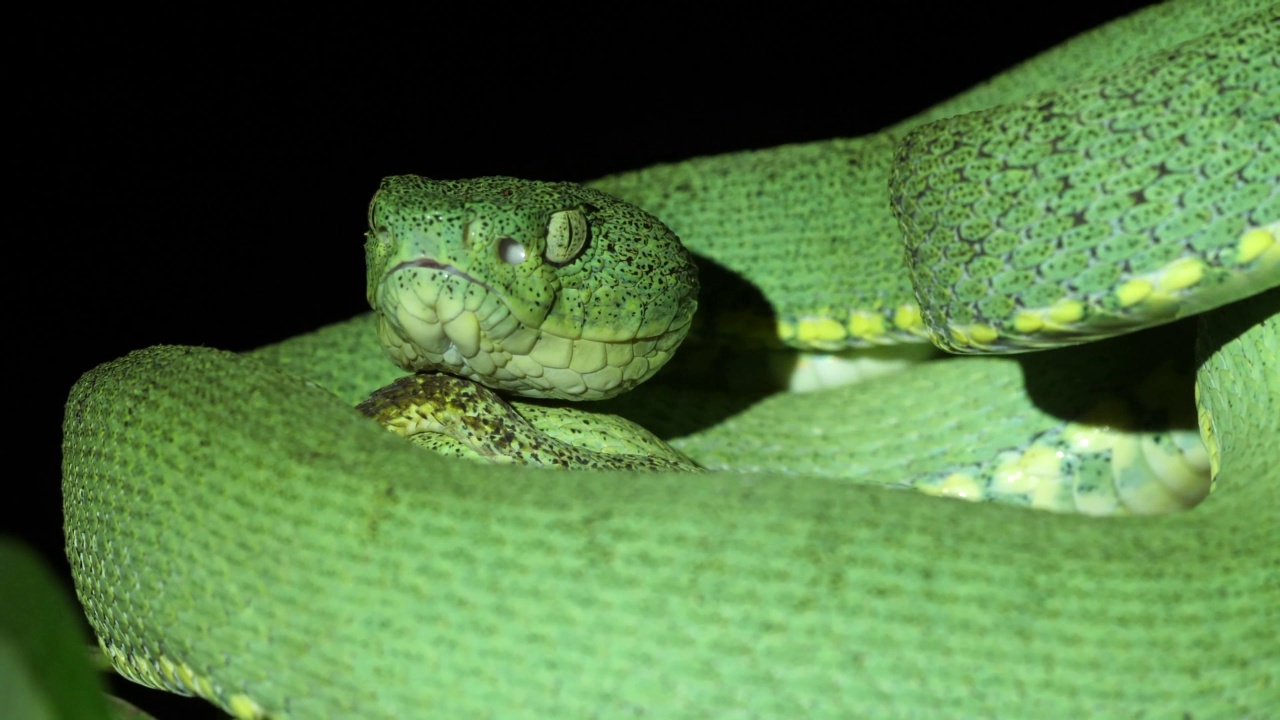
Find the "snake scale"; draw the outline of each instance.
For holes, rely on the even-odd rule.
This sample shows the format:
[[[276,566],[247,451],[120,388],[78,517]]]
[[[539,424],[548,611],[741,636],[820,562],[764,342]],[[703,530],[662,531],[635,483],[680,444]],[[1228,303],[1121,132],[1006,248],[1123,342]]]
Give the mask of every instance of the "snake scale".
[[[1274,717],[1280,710],[1280,456],[1280,80],[1280,5],[1180,1],[1152,7],[1075,39],[949,102],[873,136],[707,158],[605,178],[594,187],[636,203],[667,223],[691,250],[755,284],[772,307],[781,341],[822,350],[927,338],[963,353],[1040,343],[1041,331],[1076,342],[1192,314],[1200,423],[1215,477],[1215,491],[1193,511],[1158,517],[1096,518],[945,500],[861,484],[969,451],[1019,419],[1002,414],[1074,393],[1038,363],[1111,362],[1110,341],[1004,359],[979,357],[933,362],[851,393],[780,394],[677,445],[716,472],[546,471],[437,457],[391,435],[351,407],[404,372],[382,356],[372,321],[363,317],[245,355],[194,347],[151,347],[88,372],[71,392],[63,431],[66,543],[80,600],[103,648],[124,675],[146,684],[205,697],[238,717],[770,718],[785,717]],[[650,337],[652,322],[542,298],[544,314],[594,342],[625,322],[629,339]],[[572,268],[595,205],[552,216],[546,260]],[[617,387],[650,369],[590,347],[562,364],[599,373],[581,387]],[[904,426],[842,424],[860,401],[888,409]],[[531,248],[506,243],[496,257],[516,266]],[[677,413],[699,414],[699,395],[674,395]],[[850,478],[823,477],[815,458],[842,464]],[[474,338],[462,324],[445,333],[461,348]],[[654,311],[664,327],[682,324],[683,313]],[[661,300],[630,298],[621,306],[661,307]],[[456,278],[464,271],[409,261]],[[852,458],[865,445],[872,465]]]

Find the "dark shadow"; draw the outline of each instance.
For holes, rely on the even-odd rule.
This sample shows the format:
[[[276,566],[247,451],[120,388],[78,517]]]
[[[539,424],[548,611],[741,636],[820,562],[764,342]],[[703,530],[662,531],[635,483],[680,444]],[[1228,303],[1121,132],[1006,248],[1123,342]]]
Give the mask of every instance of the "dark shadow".
[[[1224,346],[1235,340],[1252,327],[1271,317],[1280,315],[1280,288],[1273,288],[1250,298],[1233,304],[1228,312],[1213,311],[1206,315],[1212,315],[1212,323],[1206,323],[1197,337],[1197,367]]]
[[[1019,356],[1027,395],[1038,408],[1050,415],[1065,420],[1144,431],[1196,428],[1194,401],[1194,360],[1195,318],[1173,323],[1095,342]]]

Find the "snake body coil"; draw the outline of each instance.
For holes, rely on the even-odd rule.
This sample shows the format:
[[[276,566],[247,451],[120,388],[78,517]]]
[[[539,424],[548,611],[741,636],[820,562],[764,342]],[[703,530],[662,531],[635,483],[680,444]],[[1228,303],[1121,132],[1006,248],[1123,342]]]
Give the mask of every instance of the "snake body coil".
[[[1018,357],[951,359],[872,384],[873,394],[780,395],[682,440],[681,450],[720,472],[542,471],[438,457],[392,436],[351,407],[403,373],[378,351],[374,320],[362,317],[246,355],[193,347],[149,347],[86,373],[67,400],[63,468],[67,549],[81,602],[102,646],[122,673],[142,683],[206,697],[238,717],[770,718],[789,717],[1268,717],[1280,709],[1280,517],[1280,147],[1280,5],[1183,1],[1153,7],[1084,36],[925,114],[875,136],[704,159],[603,179],[596,187],[640,205],[670,225],[688,246],[756,284],[773,307],[781,340],[825,350],[927,337],[965,351],[1002,347],[1044,331],[1074,340],[1199,312],[1194,343],[1200,421],[1217,487],[1196,510],[1161,517],[1100,519],[951,501],[869,487],[982,447],[1012,443],[1023,412],[1048,412],[1075,393],[1062,358],[1107,356],[1088,345]],[[565,273],[582,251],[589,206],[537,216],[547,245],[514,247],[494,235],[489,262],[516,265],[533,253]],[[511,315],[555,317],[557,338],[598,340],[601,311],[536,305],[544,273]],[[480,356],[483,340],[462,324],[432,337],[434,363]],[[461,272],[501,294],[505,285],[439,257],[390,263],[455,284]],[[689,298],[658,308],[627,340],[688,322]],[[585,344],[559,368],[598,373],[611,351]],[[490,307],[459,283],[445,308],[456,317]],[[841,425],[860,402],[895,408],[882,423]],[[843,465],[844,478],[822,477],[815,458]],[[371,256],[386,251],[373,224]],[[903,270],[902,231],[915,274]],[[559,339],[538,354],[562,357]]]

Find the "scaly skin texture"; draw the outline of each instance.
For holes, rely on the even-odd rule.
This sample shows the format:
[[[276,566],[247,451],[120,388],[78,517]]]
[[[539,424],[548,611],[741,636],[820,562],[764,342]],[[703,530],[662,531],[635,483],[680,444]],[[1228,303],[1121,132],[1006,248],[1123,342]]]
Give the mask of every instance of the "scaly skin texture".
[[[1196,343],[1201,422],[1218,470],[1216,492],[1192,512],[1156,518],[1094,519],[943,500],[775,470],[706,473],[544,472],[436,457],[382,430],[350,406],[400,373],[380,356],[367,318],[242,356],[205,348],[161,347],[140,351],[88,373],[70,394],[65,425],[64,484],[68,555],[87,616],[121,671],[148,684],[203,694],[239,717],[773,718],[778,717],[1268,717],[1280,703],[1275,627],[1280,626],[1280,480],[1274,439],[1280,432],[1280,296],[1273,266],[1260,266],[1251,297],[1201,316]],[[848,144],[862,149],[831,161],[843,169],[867,162],[870,199],[865,219],[824,219],[807,203],[806,186],[835,184],[829,175],[806,184],[803,158],[826,158],[837,142],[701,161],[610,182],[691,202],[670,204],[675,229],[699,251],[746,275],[764,290],[789,341],[823,347],[874,331],[874,317],[915,334],[902,277],[850,292],[852,234],[834,245],[822,227],[895,228],[888,219],[890,158],[906,128]],[[916,452],[946,455],[1005,419],[985,403],[1000,388],[1031,405],[1070,397],[1076,387],[1039,374],[1033,361],[967,358],[928,366],[966,373],[957,385],[925,385],[948,400],[943,409],[881,382],[869,403],[898,406],[903,423],[937,442]],[[1059,60],[1039,60],[951,104],[951,109],[1019,99],[1062,64],[1107,71],[1122,57],[1227,26],[1254,11],[1260,32],[1276,33],[1280,8],[1261,4],[1180,2],[1154,8],[1074,44]],[[820,413],[854,409],[849,396],[831,393],[775,415],[775,425],[730,433],[747,448],[744,464],[801,446],[814,455],[854,456],[864,438],[824,437]],[[1275,106],[1275,42],[1261,55],[1260,94]],[[746,220],[743,187],[764,188],[771,201]],[[1263,213],[1258,227],[1274,241],[1276,219],[1263,198],[1239,213]],[[890,455],[859,480],[875,481],[916,455]],[[868,294],[866,315],[845,299]],[[760,163],[770,156],[783,163],[773,175]],[[894,441],[875,436],[877,455]]]
[[[686,334],[695,309],[698,287],[696,266],[677,238],[655,217],[599,191],[568,183],[533,182],[499,177],[465,181],[436,181],[415,176],[386,177],[370,205],[366,252],[368,299],[378,314],[379,333],[390,357],[407,370],[441,370],[526,396],[575,400],[608,398],[632,388],[662,368]]]
[[[873,135],[695,159],[600,179],[592,185],[635,203],[663,219],[695,254],[710,257],[759,286],[774,308],[781,339],[797,347],[835,349],[899,342],[924,342],[929,336],[908,273],[902,272],[901,230],[890,212],[890,178],[896,146],[924,122],[1007,103],[1013,103],[1106,73],[1120,73],[1124,64],[1243,20],[1274,5],[1266,2],[1187,2],[1160,4],[1073,39],[957,97]],[[1240,73],[1259,82],[1258,94],[1269,101],[1252,106],[1263,129],[1276,118],[1276,31],[1273,23],[1254,23],[1260,26],[1250,39],[1256,54]],[[1259,140],[1270,163],[1262,176],[1276,177],[1276,142],[1273,135]],[[1272,181],[1269,205],[1271,222],[1275,222],[1278,198]],[[1020,124],[1010,132],[1025,133],[1038,127]],[[845,282],[815,282],[814,278],[845,278]],[[969,183],[960,183],[956,192],[968,192]],[[1091,81],[1080,86],[1097,90]]]
[[[651,273],[653,253],[675,240],[663,230],[648,242],[646,230],[658,222],[640,212],[601,214],[596,205],[619,204],[573,186],[485,178],[444,183],[408,176],[385,179],[371,206],[369,293],[384,346],[405,368],[434,372],[400,380],[374,394],[360,409],[397,433],[433,451],[491,461],[601,469],[693,469],[694,464],[638,426],[618,416],[506,401],[478,384],[434,371],[453,371],[497,389],[581,399],[588,390],[608,396],[651,373],[689,325],[683,313],[674,325],[667,312],[693,303],[687,253],[676,253],[644,302],[635,301],[634,279]],[[778,472],[859,481],[869,477],[935,494],[1094,514],[1166,512],[1195,505],[1209,490],[1209,465],[1190,404],[1190,356],[1153,375],[1150,361],[1122,341],[1035,359],[1024,368],[1014,363],[940,364],[863,387],[835,389],[823,407],[809,407],[813,398],[783,393],[687,437],[669,422],[650,416],[643,422],[718,470]],[[642,396],[621,398],[626,415],[640,403],[677,408],[725,405],[728,392],[721,381],[692,375],[684,362]],[[940,420],[923,421],[930,409],[939,419],[954,411],[950,397],[928,395],[929,388],[970,384],[989,389],[1006,407],[987,402],[992,418],[969,436]],[[645,316],[648,306],[664,311],[654,324],[666,337],[636,336],[633,323],[615,332],[573,325],[574,340],[538,328],[537,320],[555,313],[602,323],[617,315]],[[1051,377],[1074,391],[1044,413],[1015,388],[1021,371]],[[718,374],[746,375],[741,364],[766,364],[747,336],[721,338],[740,359],[733,365],[713,359]],[[913,422],[925,430],[904,434],[897,404],[855,408],[867,396],[913,396]],[[857,451],[813,453],[813,429],[857,443]],[[567,269],[565,294],[591,302],[556,301],[557,268]],[[884,457],[897,465],[871,474],[858,457]],[[898,438],[902,446],[868,453],[878,438]],[[1241,272],[1244,281],[1271,267],[1250,261]],[[780,426],[776,418],[805,416],[807,423]],[[625,280],[605,293],[598,284],[605,277]],[[763,454],[756,445],[768,436],[776,447]]]
[[[68,550],[88,616],[125,673],[149,683],[201,692],[241,716],[334,717],[625,717],[640,712],[657,717],[1042,716],[1263,717],[1276,701],[1277,546],[1279,493],[1272,447],[1280,416],[1280,298],[1273,290],[1248,307],[1232,306],[1219,314],[1248,330],[1203,365],[1201,387],[1228,416],[1213,422],[1223,460],[1218,491],[1192,512],[1150,519],[1102,522],[780,475],[542,472],[435,458],[369,422],[316,386],[255,359],[195,347],[141,351],[88,376],[69,400],[66,455]]]
[[[889,185],[893,207],[903,226],[911,275],[934,343],[956,352],[1011,350],[1098,339],[1122,329],[1162,323],[1253,294],[1259,278],[1280,272],[1280,131],[1280,26],[1247,18],[1078,86],[914,130],[899,146]]]
[[[644,429],[622,418],[568,408],[548,408],[525,404],[520,412],[487,387],[457,377],[438,373],[419,373],[403,377],[380,389],[358,405],[357,409],[397,434],[435,452],[452,456],[563,469],[640,469],[697,472],[700,468]]]

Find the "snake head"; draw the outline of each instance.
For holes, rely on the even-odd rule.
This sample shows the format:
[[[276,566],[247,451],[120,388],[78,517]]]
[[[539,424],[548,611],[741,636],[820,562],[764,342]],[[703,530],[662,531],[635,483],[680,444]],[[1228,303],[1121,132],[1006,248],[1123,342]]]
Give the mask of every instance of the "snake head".
[[[687,332],[696,304],[698,285],[695,262],[674,233],[652,215],[604,193],[570,183],[550,183],[500,177],[441,182],[413,175],[385,178],[369,207],[369,230],[366,236],[367,298],[377,314],[380,337],[389,356],[407,371],[435,370],[469,378],[488,386],[526,396],[578,400],[610,398],[648,379],[670,358]]]

